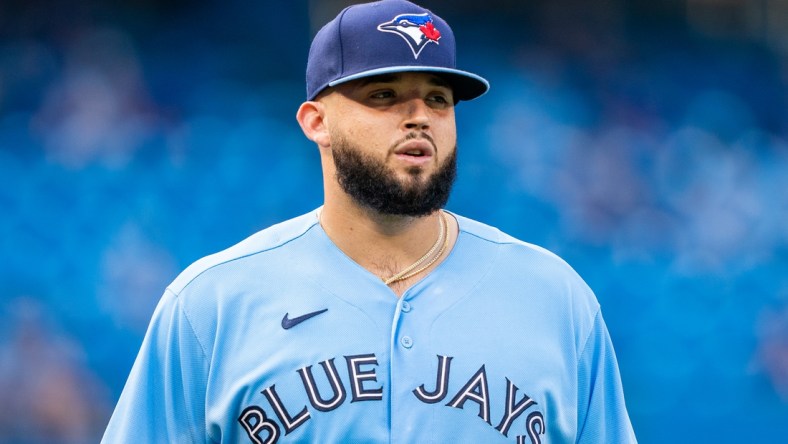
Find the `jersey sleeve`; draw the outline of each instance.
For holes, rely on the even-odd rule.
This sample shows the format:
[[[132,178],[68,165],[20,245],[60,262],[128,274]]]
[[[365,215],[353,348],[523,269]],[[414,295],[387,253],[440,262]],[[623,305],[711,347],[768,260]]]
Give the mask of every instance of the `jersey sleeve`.
[[[205,397],[208,366],[205,353],[194,332],[177,296],[168,290],[163,296],[155,311],[139,352],[116,407],[103,436],[102,443],[203,443],[210,442],[205,428]]]
[[[597,311],[593,326],[579,359],[578,366],[578,424],[579,430],[576,442],[586,444],[606,442],[624,444],[637,443],[634,432],[626,409],[618,365],[609,333],[602,317],[601,311]]]

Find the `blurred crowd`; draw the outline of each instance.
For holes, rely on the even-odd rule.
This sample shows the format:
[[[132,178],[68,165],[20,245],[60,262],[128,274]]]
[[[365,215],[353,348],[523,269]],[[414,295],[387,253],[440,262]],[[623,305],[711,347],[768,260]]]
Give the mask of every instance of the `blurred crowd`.
[[[458,105],[460,175],[448,209],[495,225],[517,237],[555,251],[579,271],[598,295],[617,349],[630,414],[640,442],[704,442],[741,437],[747,442],[778,442],[788,431],[788,188],[788,53],[757,39],[703,34],[676,16],[650,22],[629,9],[615,10],[590,26],[577,16],[574,22],[553,11],[528,20],[500,9],[477,21],[439,0],[435,6],[457,31],[461,64],[490,78],[492,89],[483,99]],[[0,391],[0,443],[85,443],[98,441],[121,390],[153,310],[166,285],[190,263],[274,223],[316,208],[323,198],[317,151],[301,134],[293,116],[304,96],[303,69],[320,2],[261,3],[122,2],[111,7],[85,1],[70,9],[66,1],[0,5]]]

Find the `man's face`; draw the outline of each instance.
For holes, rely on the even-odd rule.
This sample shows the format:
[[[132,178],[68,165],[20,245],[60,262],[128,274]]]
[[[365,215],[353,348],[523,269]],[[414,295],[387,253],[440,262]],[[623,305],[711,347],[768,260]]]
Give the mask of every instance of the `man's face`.
[[[343,190],[360,204],[385,214],[420,216],[429,214],[445,205],[456,173],[456,133],[452,90],[439,78],[427,73],[405,73],[361,79],[337,86],[336,90],[322,99],[326,103],[331,141],[331,151],[336,169],[336,177]]]

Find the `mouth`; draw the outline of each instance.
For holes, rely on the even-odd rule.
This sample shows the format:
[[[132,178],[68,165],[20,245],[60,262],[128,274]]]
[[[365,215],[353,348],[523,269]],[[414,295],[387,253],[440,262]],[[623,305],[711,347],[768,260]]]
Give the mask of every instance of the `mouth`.
[[[403,153],[399,153],[399,154],[408,156],[417,157],[422,157],[426,155],[425,151],[418,149],[414,149]]]
[[[425,139],[410,139],[403,143],[396,149],[394,150],[394,154],[399,157],[403,157],[417,159],[432,158],[435,154],[435,149],[429,141]]]

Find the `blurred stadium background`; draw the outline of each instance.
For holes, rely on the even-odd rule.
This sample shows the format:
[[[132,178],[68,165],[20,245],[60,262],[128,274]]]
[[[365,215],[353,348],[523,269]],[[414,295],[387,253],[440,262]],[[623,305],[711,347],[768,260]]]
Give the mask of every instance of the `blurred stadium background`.
[[[449,208],[555,251],[575,267],[597,293],[617,348],[631,418],[640,442],[785,442],[788,425],[788,0],[485,1],[423,0],[450,22],[458,35],[460,64],[490,78],[493,87],[485,98],[458,106],[460,177]],[[224,248],[269,225],[315,208],[323,199],[317,151],[301,134],[293,116],[304,95],[303,75],[310,37],[348,1],[2,0],[0,10],[0,443],[97,443],[125,381],[153,309],[165,286],[193,260]]]

